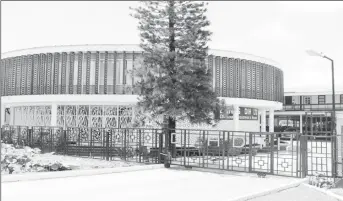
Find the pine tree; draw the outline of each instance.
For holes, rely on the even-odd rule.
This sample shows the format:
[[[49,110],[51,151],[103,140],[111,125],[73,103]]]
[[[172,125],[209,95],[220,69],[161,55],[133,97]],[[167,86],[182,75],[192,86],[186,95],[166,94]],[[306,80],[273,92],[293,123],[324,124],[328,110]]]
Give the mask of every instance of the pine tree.
[[[214,111],[218,110],[219,101],[214,93],[212,83],[212,71],[206,67],[205,59],[207,56],[208,48],[207,44],[212,33],[207,29],[210,23],[205,14],[207,11],[205,3],[192,1],[141,1],[139,7],[131,9],[135,12],[131,15],[139,20],[138,28],[140,32],[141,41],[140,45],[144,52],[144,61],[140,68],[135,70],[136,75],[139,79],[136,85],[141,91],[140,99],[138,106],[154,117],[163,116],[166,120],[169,128],[174,129],[176,125],[176,121],[187,118],[192,123],[212,123],[214,119]]]

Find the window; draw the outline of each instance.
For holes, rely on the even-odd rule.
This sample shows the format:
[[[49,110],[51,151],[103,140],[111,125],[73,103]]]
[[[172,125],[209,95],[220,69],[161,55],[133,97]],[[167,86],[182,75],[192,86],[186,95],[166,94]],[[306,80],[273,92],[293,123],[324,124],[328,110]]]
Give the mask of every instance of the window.
[[[343,103],[343,94],[341,94],[340,97],[340,103]]]
[[[325,95],[319,95],[318,98],[318,104],[325,104]]]
[[[292,96],[285,96],[285,105],[292,105]]]
[[[304,96],[304,104],[307,105],[311,104],[311,97],[309,96]]]

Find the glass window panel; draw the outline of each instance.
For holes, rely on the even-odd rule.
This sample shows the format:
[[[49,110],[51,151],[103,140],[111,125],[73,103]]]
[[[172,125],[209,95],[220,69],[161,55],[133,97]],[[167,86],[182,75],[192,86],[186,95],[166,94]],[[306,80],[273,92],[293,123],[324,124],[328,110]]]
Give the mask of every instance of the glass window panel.
[[[311,104],[311,97],[309,96],[304,96],[304,104],[308,104],[306,105]]]
[[[318,104],[325,104],[325,95],[319,95],[318,98]]]

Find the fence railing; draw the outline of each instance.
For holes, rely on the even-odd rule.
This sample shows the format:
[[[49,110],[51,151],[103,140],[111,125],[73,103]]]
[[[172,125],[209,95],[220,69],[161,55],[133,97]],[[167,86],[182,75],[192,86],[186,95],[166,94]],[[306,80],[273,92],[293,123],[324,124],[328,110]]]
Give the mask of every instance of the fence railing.
[[[55,152],[59,154],[98,158],[106,160],[123,160],[142,163],[163,163],[167,156],[170,164],[192,167],[238,171],[262,173],[296,177],[302,177],[315,174],[317,172],[333,177],[337,176],[337,164],[341,164],[336,158],[337,148],[337,136],[326,135],[322,136],[314,136],[302,135],[295,132],[272,133],[227,131],[219,130],[171,129],[133,128],[92,128],[70,127],[64,129],[60,127],[43,127],[7,126],[2,128],[2,140],[7,143],[40,148],[44,152]]]

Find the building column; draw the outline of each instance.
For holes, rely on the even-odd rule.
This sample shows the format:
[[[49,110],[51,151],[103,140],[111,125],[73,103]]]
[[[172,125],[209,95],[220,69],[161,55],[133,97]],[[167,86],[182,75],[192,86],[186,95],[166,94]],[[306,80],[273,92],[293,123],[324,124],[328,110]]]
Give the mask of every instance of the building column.
[[[233,108],[234,109],[233,114],[234,130],[235,131],[239,131],[239,107],[238,105],[234,105]]]
[[[51,106],[51,126],[57,126],[57,104],[55,103],[54,102]]]
[[[15,107],[10,107],[10,120],[9,125],[14,125],[15,121],[14,108]]]
[[[300,123],[299,128],[300,126],[299,130],[300,128],[300,133],[303,133],[303,123],[302,116],[300,113]]]
[[[0,127],[2,127],[5,123],[5,113],[6,107],[5,109],[4,103],[1,107],[1,112],[0,110],[1,114],[1,118]]]
[[[274,110],[270,109],[269,112],[269,132],[274,132]]]
[[[260,111],[261,115],[261,132],[266,132],[266,110],[265,109],[261,109]]]

